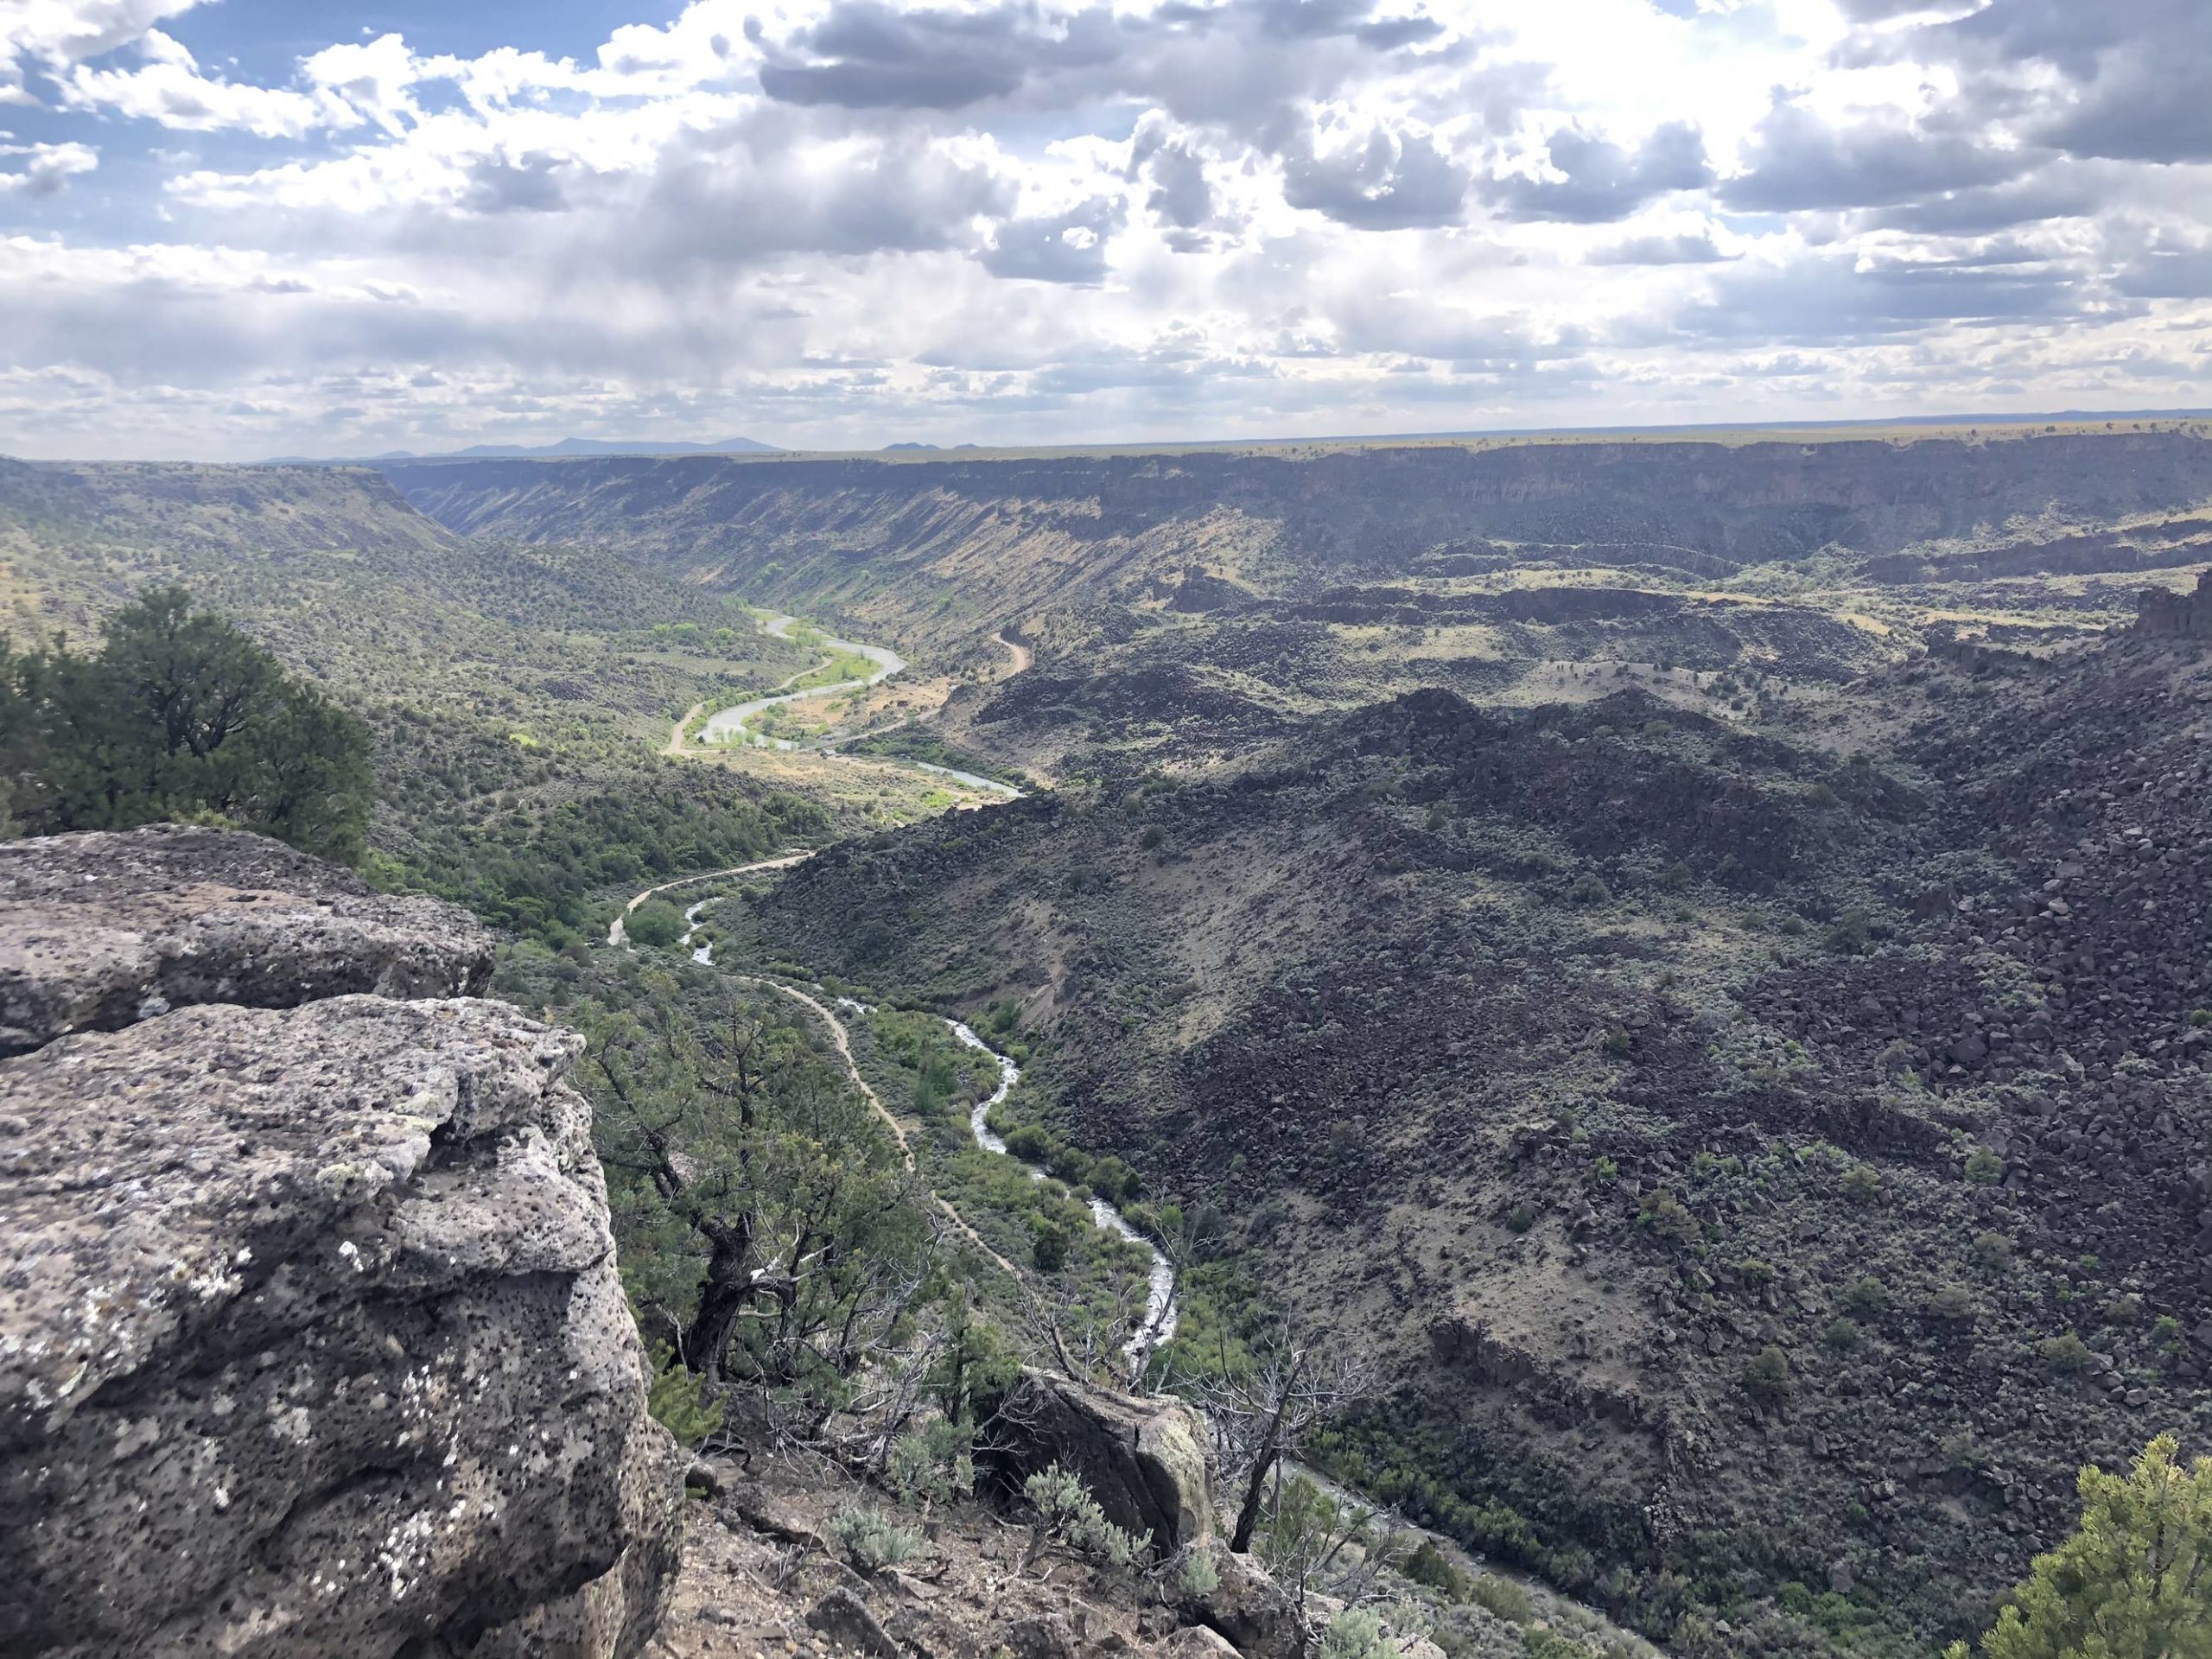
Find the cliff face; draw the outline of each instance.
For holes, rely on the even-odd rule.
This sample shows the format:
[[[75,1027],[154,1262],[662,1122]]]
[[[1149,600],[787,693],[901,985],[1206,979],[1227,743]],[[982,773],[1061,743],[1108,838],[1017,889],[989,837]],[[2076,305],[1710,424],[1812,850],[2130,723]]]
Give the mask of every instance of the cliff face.
[[[1044,607],[1174,579],[1194,563],[1221,563],[1257,593],[1308,594],[1331,584],[1421,569],[1440,574],[1484,550],[1599,547],[1605,563],[1653,563],[1707,573],[1834,548],[1872,558],[2027,517],[2095,521],[2183,507],[2212,496],[2212,442],[2179,433],[2048,434],[1981,443],[1947,437],[1795,442],[1605,442],[1361,447],[1320,454],[1213,450],[927,460],[691,458],[388,462],[380,467],[411,505],[463,534],[613,546],[674,574],[798,607],[832,607],[919,639],[940,626],[969,635]],[[2084,568],[2139,569],[2159,556],[2133,546],[2107,548]],[[2087,556],[2070,543],[2047,556],[2078,563]],[[2030,549],[2012,563],[2040,569],[2044,556]]]
[[[2138,630],[2152,637],[2212,640],[2212,570],[2201,574],[2194,591],[2186,594],[2163,588],[2145,588],[2139,597]]]
[[[674,1447],[645,1412],[645,1370],[619,1283],[587,1103],[565,1081],[580,1039],[470,995],[489,971],[489,940],[449,906],[372,896],[353,878],[246,835],[164,829],[0,846],[0,1018],[17,1053],[0,1065],[0,1545],[13,1569],[0,1601],[0,1648],[13,1654],[217,1651],[238,1655],[626,1655],[640,1648],[658,1618],[676,1560],[678,1490]]]

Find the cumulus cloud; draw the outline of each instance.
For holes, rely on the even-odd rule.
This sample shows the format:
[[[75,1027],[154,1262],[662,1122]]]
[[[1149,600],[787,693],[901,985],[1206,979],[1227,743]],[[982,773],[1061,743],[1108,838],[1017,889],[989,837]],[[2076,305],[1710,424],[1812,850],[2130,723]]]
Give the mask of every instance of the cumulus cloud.
[[[1339,223],[1372,231],[1451,224],[1459,220],[1472,179],[1432,133],[1377,123],[1361,133],[1338,131],[1318,137],[1309,131],[1293,144],[1283,162],[1284,198],[1291,207],[1318,212]]]
[[[434,54],[428,0],[391,0],[377,34],[299,39],[283,55],[239,46],[254,15],[175,0],[0,0],[0,101],[37,102],[35,130],[0,145],[0,449],[179,448],[423,448],[505,421],[530,431],[741,431],[792,442],[1121,437],[1519,423],[1527,401],[1585,420],[1770,414],[1821,397],[2085,402],[2107,386],[2154,402],[2201,402],[2212,353],[2175,347],[2212,333],[2212,132],[2197,111],[2212,73],[2212,10],[2197,0],[1790,0],[1785,9],[1651,0],[1497,0],[1473,12],[1427,0],[697,0],[563,54],[518,13],[504,45]],[[98,165],[96,193],[46,200]]]
[[[1547,141],[1547,175],[1511,174],[1491,181],[1488,192],[1503,210],[1517,218],[1586,223],[1618,221],[1660,197],[1702,187],[1713,177],[1700,131],[1688,122],[1670,122],[1656,128],[1633,151],[1615,141],[1572,127],[1554,131]]]
[[[991,245],[979,256],[984,267],[997,276],[1054,283],[1094,285],[1105,276],[1108,240],[1123,224],[1124,210],[1121,200],[1101,195],[1058,213],[1013,218],[998,225]]]
[[[48,196],[59,193],[73,177],[95,170],[99,162],[98,152],[90,146],[73,142],[54,144],[12,145],[0,143],[0,195]]]
[[[1587,256],[1590,263],[1600,264],[1661,265],[1718,263],[1728,257],[1715,244],[1707,231],[1633,237],[1598,249]]]
[[[1980,143],[1967,135],[1923,132],[1888,120],[1872,119],[1841,126],[1832,124],[1793,100],[1782,100],[1764,117],[1744,153],[1744,168],[1720,188],[1720,200],[1734,208],[1774,212],[1888,206],[2012,181],[2029,170],[2039,157],[2031,150]]]

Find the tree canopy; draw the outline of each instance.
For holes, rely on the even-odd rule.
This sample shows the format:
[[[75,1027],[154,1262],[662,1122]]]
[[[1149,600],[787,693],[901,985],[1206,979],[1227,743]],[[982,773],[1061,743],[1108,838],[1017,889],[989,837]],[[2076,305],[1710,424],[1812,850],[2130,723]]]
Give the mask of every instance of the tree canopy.
[[[372,791],[366,727],[317,688],[291,677],[270,654],[219,614],[194,609],[183,590],[166,588],[149,592],[106,620],[99,652],[79,655],[58,637],[47,648],[20,652],[0,641],[0,817],[27,834],[128,828],[165,819],[221,823],[270,835],[309,852],[353,863],[362,855]]]
[[[1984,1659],[2212,1659],[2212,1458],[2182,1465],[2175,1436],[2164,1434],[2150,1443],[2125,1478],[2084,1467],[2078,1477],[2083,1516],[2075,1532],[2055,1550],[2039,1556],[1980,1646]],[[1946,1659],[1967,1659],[1967,1644],[1955,1643]]]

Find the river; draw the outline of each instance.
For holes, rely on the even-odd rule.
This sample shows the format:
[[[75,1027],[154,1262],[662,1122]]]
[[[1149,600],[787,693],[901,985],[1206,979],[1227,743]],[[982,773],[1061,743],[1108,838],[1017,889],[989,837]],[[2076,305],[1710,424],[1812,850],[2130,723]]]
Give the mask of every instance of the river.
[[[792,741],[766,737],[747,732],[746,723],[764,711],[782,705],[831,696],[877,684],[906,669],[907,661],[887,648],[824,636],[823,644],[830,652],[860,655],[874,665],[874,671],[862,681],[849,680],[755,698],[718,710],[708,718],[700,730],[700,741],[709,744],[753,743],[787,750],[798,747]],[[764,620],[766,632],[786,639],[798,619],[775,613]],[[978,779],[992,787],[1006,787]]]

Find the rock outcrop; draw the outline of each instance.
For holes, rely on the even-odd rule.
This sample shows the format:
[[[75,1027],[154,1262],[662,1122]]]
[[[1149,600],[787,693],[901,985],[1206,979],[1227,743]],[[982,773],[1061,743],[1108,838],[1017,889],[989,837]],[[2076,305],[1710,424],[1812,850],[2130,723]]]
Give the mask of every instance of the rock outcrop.
[[[355,991],[404,998],[480,992],[493,968],[492,940],[458,911],[434,900],[378,895],[357,876],[261,836],[166,824],[126,834],[71,835],[0,844],[0,1054],[21,1053],[73,1031],[114,1030],[186,1005],[214,1002],[277,1008]]]
[[[259,838],[210,830],[59,837],[0,848],[0,969],[11,1027],[41,1046],[0,1063],[0,1530],[11,1582],[0,1601],[0,1649],[13,1653],[220,1652],[238,1656],[614,1656],[637,1652],[659,1618],[678,1548],[680,1461],[645,1408],[645,1371],[620,1288],[587,1103],[565,1081],[580,1040],[493,1001],[415,995],[480,986],[490,942],[462,912],[429,901],[378,899],[349,878]]]
[[[2212,569],[2201,574],[2195,589],[2188,594],[2161,588],[2146,588],[2139,594],[2137,630],[2151,637],[2212,640]]]
[[[1081,1478],[1109,1522],[1150,1537],[1161,1554],[1203,1541],[1211,1531],[1208,1467],[1204,1427],[1191,1408],[1170,1396],[1135,1397],[1039,1371],[1027,1371],[1000,1404],[982,1460],[990,1474],[1009,1488],[1056,1462]]]

